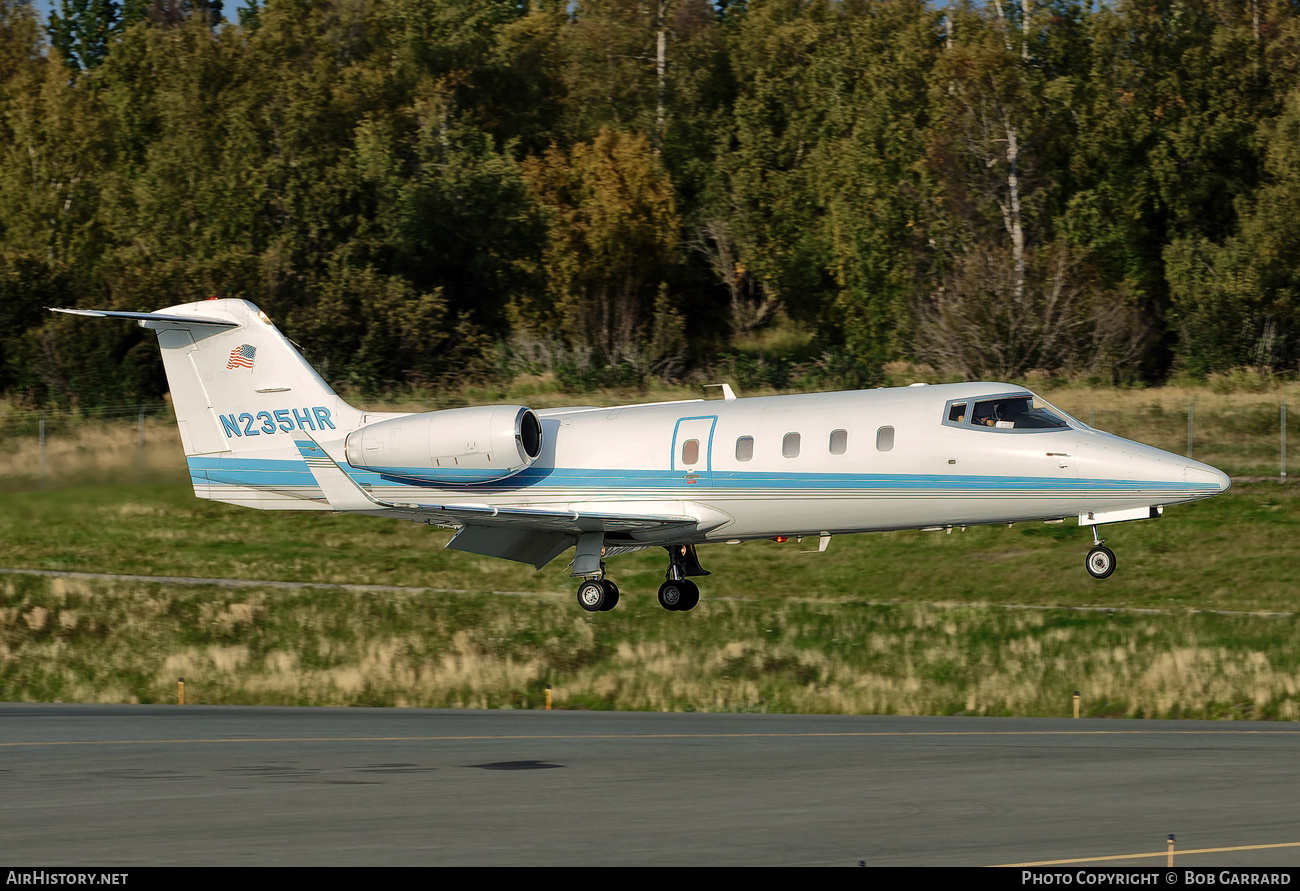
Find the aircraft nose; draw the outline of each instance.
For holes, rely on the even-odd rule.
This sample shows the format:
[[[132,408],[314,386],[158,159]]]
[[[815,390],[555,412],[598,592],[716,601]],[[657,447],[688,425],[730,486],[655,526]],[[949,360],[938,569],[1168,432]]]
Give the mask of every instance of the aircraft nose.
[[[1231,485],[1231,480],[1227,474],[1212,467],[1198,463],[1186,466],[1184,475],[1185,481],[1189,486],[1197,488],[1214,489],[1213,494],[1220,494],[1228,490]]]

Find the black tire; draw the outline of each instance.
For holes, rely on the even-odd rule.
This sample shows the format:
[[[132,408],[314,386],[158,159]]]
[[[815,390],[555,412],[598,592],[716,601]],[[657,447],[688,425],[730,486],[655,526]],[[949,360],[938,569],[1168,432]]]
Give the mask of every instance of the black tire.
[[[601,611],[609,599],[609,595],[602,581],[588,580],[581,583],[577,589],[577,599],[580,606],[585,610],[589,612]]]
[[[1096,546],[1088,553],[1085,563],[1086,568],[1090,575],[1097,579],[1106,579],[1116,570],[1116,556],[1110,549],[1103,546]]]
[[[609,611],[616,607],[620,599],[620,593],[618,587],[612,580],[604,579],[601,583],[605,586],[606,592],[606,603],[601,607],[601,611]]]
[[[669,611],[675,611],[679,609],[685,594],[685,582],[668,580],[661,585],[658,592],[658,601],[663,608]]]
[[[677,608],[680,611],[688,611],[693,609],[699,602],[700,594],[698,587],[692,580],[684,580],[681,583],[684,589],[682,599]]]

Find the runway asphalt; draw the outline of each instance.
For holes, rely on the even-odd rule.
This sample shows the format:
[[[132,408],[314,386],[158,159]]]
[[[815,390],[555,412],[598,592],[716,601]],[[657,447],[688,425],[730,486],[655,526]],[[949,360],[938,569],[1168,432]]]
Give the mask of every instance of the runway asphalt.
[[[1163,867],[1166,835],[1175,833],[1177,849],[1238,848],[1177,857],[1176,865],[1300,865],[1300,724],[1228,722],[817,716],[28,704],[0,704],[0,866],[591,864],[682,865],[991,865],[1158,853],[1160,857],[1091,862]]]

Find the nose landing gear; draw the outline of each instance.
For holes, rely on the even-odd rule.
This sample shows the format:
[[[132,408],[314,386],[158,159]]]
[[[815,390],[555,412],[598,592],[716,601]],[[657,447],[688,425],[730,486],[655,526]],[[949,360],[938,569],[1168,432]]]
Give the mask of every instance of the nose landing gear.
[[[1093,526],[1094,546],[1089,552],[1085,561],[1086,568],[1090,575],[1097,579],[1106,579],[1116,570],[1116,556],[1112,550],[1104,546],[1104,541],[1098,535],[1096,526]]]

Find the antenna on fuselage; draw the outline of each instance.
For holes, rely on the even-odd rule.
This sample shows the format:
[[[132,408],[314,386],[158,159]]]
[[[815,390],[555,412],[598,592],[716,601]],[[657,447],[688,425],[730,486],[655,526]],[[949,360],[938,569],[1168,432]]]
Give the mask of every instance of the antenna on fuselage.
[[[724,401],[734,401],[738,398],[729,384],[725,383],[719,384],[708,384],[702,385],[706,388],[721,388]]]

